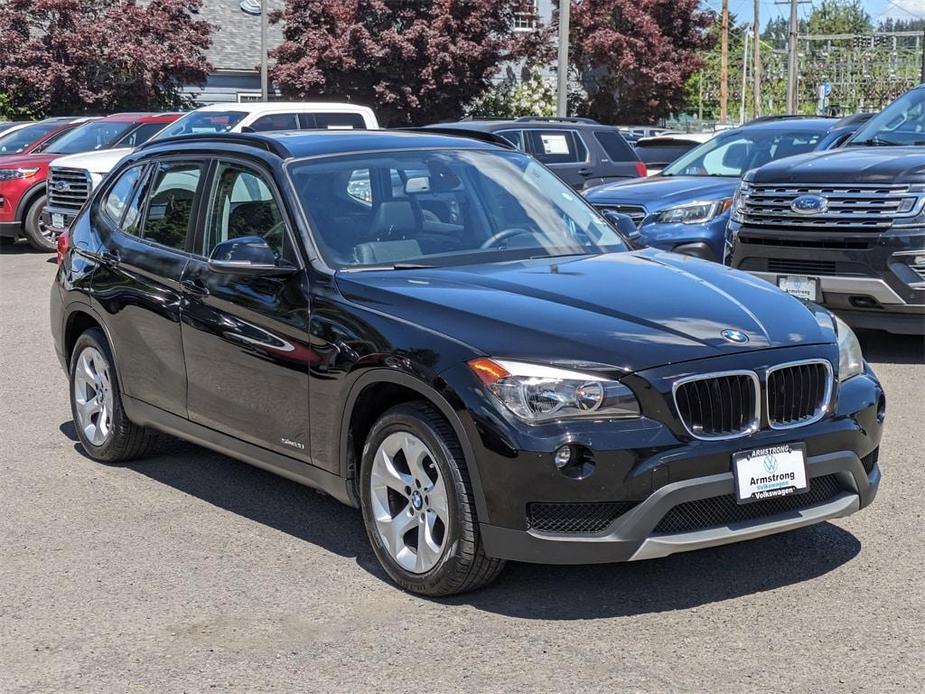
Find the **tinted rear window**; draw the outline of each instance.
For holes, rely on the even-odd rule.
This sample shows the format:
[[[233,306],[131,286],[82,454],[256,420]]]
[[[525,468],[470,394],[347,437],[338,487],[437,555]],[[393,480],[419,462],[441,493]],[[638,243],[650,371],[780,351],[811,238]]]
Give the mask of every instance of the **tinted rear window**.
[[[613,161],[636,161],[637,157],[633,149],[617,131],[597,130],[593,134],[608,156]]]
[[[330,112],[326,113],[306,113],[300,114],[301,127],[304,129],[366,129],[366,124],[361,115],[354,113],[345,113]]]

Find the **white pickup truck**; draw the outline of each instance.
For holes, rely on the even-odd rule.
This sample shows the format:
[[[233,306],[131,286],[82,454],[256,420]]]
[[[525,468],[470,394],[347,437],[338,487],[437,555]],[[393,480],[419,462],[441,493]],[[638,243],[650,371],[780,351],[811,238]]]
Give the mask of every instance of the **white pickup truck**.
[[[368,107],[344,103],[308,102],[260,102],[237,104],[218,104],[202,107],[190,112],[166,127],[152,139],[194,134],[229,132],[257,132],[314,129],[379,129],[375,113]],[[131,147],[94,151],[60,157],[51,162],[47,183],[47,203],[41,219],[49,231],[57,235],[66,230],[92,191],[122,158],[134,151]],[[60,181],[74,191],[74,180],[80,180],[79,190],[86,190],[86,197],[80,199],[71,192],[67,195],[56,195],[56,184]]]

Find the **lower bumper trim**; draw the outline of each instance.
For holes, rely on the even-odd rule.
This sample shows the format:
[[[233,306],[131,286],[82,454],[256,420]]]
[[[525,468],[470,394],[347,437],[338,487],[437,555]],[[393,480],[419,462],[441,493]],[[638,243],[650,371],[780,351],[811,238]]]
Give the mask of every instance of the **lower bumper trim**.
[[[878,278],[814,275],[810,273],[803,273],[819,279],[821,290],[825,293],[857,295],[868,296],[874,299],[882,305],[901,305],[907,303],[883,280]],[[789,273],[750,272],[750,273],[767,281],[776,286],[778,277]]]

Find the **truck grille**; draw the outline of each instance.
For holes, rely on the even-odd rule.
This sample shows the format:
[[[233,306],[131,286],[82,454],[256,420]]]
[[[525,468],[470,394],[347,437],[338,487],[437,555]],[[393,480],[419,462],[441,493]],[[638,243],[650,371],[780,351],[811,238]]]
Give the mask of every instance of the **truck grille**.
[[[805,493],[766,499],[747,504],[740,505],[733,494],[682,503],[670,509],[654,529],[655,533],[670,534],[688,532],[752,521],[779,514],[797,511],[826,503],[844,491],[836,475],[827,475],[810,479],[810,489]]]
[[[718,439],[733,438],[751,433],[758,427],[759,382],[755,372],[743,371],[699,376],[679,381],[674,388],[674,397],[677,410],[683,424],[691,435],[700,439]]]
[[[784,429],[809,424],[823,416],[829,401],[832,383],[832,368],[829,362],[823,359],[776,366],[768,370],[767,377],[768,418],[771,428]]]
[[[80,209],[89,197],[91,186],[90,178],[84,170],[52,167],[47,182],[47,196],[48,200],[47,207],[67,211],[76,211]]]
[[[596,205],[597,209],[602,210],[609,210],[626,215],[631,218],[634,223],[638,228],[647,216],[647,212],[644,207],[633,205],[611,204],[605,205]]]
[[[746,226],[760,228],[778,228],[817,231],[829,231],[880,232],[891,227],[895,220],[915,216],[921,209],[920,198],[908,185],[844,184],[806,186],[750,183],[741,185],[739,209]],[[813,195],[826,199],[826,210],[808,215],[799,214],[793,211],[790,204],[797,198],[806,195]]]

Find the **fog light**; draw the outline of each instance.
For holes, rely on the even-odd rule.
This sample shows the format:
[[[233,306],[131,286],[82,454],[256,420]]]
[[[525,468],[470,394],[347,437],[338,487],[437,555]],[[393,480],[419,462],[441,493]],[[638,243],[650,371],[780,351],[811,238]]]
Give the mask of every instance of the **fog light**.
[[[554,461],[558,469],[562,469],[570,463],[572,459],[572,453],[571,446],[566,445],[559,448],[555,453]]]

